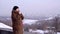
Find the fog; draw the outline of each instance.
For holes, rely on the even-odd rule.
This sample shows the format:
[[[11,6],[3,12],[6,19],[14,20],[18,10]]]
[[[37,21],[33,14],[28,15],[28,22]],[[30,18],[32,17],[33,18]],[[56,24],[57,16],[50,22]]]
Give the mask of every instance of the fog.
[[[25,18],[31,18],[38,17],[36,18],[40,17],[49,16],[54,16],[58,14],[60,14],[60,0],[0,0],[0,16],[11,16],[11,13],[13,6],[19,6],[20,10],[23,14]]]

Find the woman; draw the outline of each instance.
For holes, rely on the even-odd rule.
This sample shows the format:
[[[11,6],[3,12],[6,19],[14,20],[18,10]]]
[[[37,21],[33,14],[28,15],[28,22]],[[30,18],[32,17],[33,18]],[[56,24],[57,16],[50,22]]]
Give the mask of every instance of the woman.
[[[20,15],[19,12],[19,7],[18,6],[14,6],[12,12],[11,19],[12,17],[12,22],[13,30],[13,34],[23,34],[23,25],[22,21],[24,18],[24,17],[20,11]]]

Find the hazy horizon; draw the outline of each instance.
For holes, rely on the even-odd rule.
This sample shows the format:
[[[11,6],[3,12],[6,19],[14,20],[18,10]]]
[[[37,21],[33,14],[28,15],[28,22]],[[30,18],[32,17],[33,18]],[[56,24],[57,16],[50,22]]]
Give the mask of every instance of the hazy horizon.
[[[13,6],[17,6],[15,5],[19,6],[21,12],[23,13],[24,17],[29,18],[34,18],[34,17],[38,18],[42,16],[44,17],[45,16],[54,16],[58,14],[60,14],[60,0],[0,0],[0,16],[10,16],[11,14],[11,13]]]

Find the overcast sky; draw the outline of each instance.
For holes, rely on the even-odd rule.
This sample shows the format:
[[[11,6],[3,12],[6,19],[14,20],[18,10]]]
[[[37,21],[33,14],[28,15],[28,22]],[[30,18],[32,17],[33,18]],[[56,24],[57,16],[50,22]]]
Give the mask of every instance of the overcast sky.
[[[60,0],[0,0],[0,16],[10,16],[11,14],[11,13],[13,6],[17,6],[16,5],[20,7],[20,11],[22,12],[25,17],[34,17],[47,16],[54,16],[58,14],[60,14]]]

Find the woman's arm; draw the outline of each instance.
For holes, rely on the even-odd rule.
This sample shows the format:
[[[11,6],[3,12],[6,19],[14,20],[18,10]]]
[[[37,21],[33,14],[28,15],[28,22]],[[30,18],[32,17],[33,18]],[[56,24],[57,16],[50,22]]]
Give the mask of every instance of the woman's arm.
[[[23,21],[24,17],[22,13],[21,13],[20,15]]]

